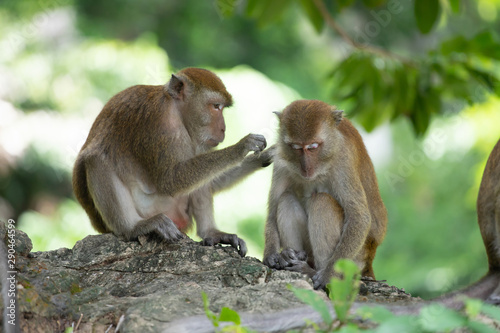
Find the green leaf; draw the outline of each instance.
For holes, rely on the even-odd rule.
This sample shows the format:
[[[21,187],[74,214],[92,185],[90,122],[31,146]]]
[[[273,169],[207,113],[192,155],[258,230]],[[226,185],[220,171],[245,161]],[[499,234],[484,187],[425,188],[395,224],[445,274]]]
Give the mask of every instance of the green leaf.
[[[265,0],[248,0],[246,11],[247,15],[252,17],[256,19],[260,26],[263,27],[275,22],[278,21],[293,2],[288,0],[275,0],[271,1]]]
[[[344,276],[344,281],[347,281],[350,285],[357,274],[358,276],[359,274],[359,269],[358,267],[353,261],[345,259],[341,259],[336,262],[334,266],[334,270],[339,272],[343,274]]]
[[[422,326],[425,330],[433,332],[450,331],[454,329],[460,328],[466,324],[467,320],[464,316],[459,313],[444,306],[437,304],[433,304],[423,308],[420,313],[420,321]]]
[[[402,333],[400,332],[409,333],[422,333],[423,331],[419,324],[419,320],[413,316],[395,316],[388,320],[381,323],[373,332],[380,333]]]
[[[472,332],[477,333],[498,333],[498,331],[492,327],[489,326],[483,323],[475,321],[469,321],[466,326],[466,327],[471,329]]]
[[[442,54],[445,55],[449,55],[452,53],[457,53],[461,52],[464,53],[468,52],[469,48],[469,43],[465,37],[463,36],[457,36],[453,38],[442,43],[440,49]]]
[[[204,310],[207,317],[211,322],[214,327],[218,327],[219,325],[217,317],[209,308],[209,304],[208,297],[206,293],[202,291],[201,293],[202,297]]]
[[[495,87],[499,84],[499,80],[494,77],[491,73],[480,70],[466,65],[466,68],[475,79],[481,84],[485,85],[491,92],[495,92]]]
[[[414,8],[414,12],[417,24],[417,26],[421,33],[426,34],[430,32],[435,24],[438,18],[440,11],[440,4],[438,0],[415,0]]]
[[[461,0],[449,0],[451,8],[454,13],[459,13],[460,11],[460,4]]]
[[[365,306],[360,308],[355,312],[363,318],[363,320],[369,320],[378,323],[384,322],[389,320],[394,317],[394,314],[386,308],[379,306],[375,306],[371,307],[369,306]]]
[[[489,317],[497,321],[500,321],[500,309],[499,307],[488,304],[483,303],[482,305],[481,312],[488,316]]]
[[[217,0],[216,3],[217,8],[220,14],[225,18],[230,17],[234,14],[234,11],[236,7],[238,0]]]
[[[341,327],[340,329],[336,330],[335,331],[335,332],[342,333],[358,333],[362,331],[356,325],[352,323],[348,323],[348,324]]]
[[[332,301],[337,317],[342,323],[346,323],[348,318],[348,313],[353,302],[358,292],[359,286],[359,270],[357,266],[353,261],[346,259],[340,259],[335,263],[334,268],[335,272],[342,275],[343,279],[333,277],[327,287],[330,291],[329,297]]]
[[[466,315],[470,318],[474,318],[478,316],[481,311],[482,307],[482,301],[478,299],[467,299],[464,301],[465,305],[465,311]]]
[[[388,1],[386,0],[363,0],[364,5],[368,7],[377,7],[382,5],[386,3]]]
[[[227,307],[223,307],[219,316],[219,321],[222,322],[231,322],[239,326],[241,322],[239,314],[235,311]]]
[[[333,319],[330,313],[329,308],[326,302],[317,294],[311,290],[299,289],[289,285],[287,287],[292,291],[297,298],[306,304],[312,307],[314,310],[318,312],[323,320],[327,325],[331,325]]]
[[[339,11],[340,11],[345,8],[351,6],[354,2],[354,0],[338,0],[337,3],[337,4]]]
[[[416,135],[419,136],[423,135],[426,131],[430,123],[430,114],[426,101],[421,94],[417,94],[415,101],[414,107],[411,113],[410,118],[412,122],[414,130]]]
[[[302,7],[310,22],[311,22],[315,29],[317,33],[320,33],[323,29],[324,25],[324,21],[321,13],[317,7],[315,5],[312,0],[300,0]]]
[[[471,42],[471,49],[477,54],[487,57],[493,58],[500,61],[500,42],[498,37],[492,30],[486,30],[479,33],[471,39],[470,44]]]

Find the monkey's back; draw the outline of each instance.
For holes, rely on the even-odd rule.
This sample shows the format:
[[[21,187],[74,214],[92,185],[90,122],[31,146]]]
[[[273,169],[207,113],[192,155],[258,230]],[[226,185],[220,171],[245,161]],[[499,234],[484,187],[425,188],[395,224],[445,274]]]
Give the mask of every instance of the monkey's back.
[[[500,139],[495,146],[487,162],[481,183],[478,196],[477,203],[478,221],[482,237],[485,245],[490,267],[490,270],[500,270],[500,255],[498,247],[498,243],[500,236],[500,230],[497,229],[500,224]]]

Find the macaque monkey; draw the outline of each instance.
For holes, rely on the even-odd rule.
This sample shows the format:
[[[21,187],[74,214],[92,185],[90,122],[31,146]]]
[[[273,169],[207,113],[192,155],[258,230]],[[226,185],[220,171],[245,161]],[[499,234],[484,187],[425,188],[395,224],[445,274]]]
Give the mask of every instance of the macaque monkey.
[[[387,219],[387,212],[380,196],[373,165],[364,145],[361,137],[350,121],[342,117],[342,111],[319,100],[300,100],[292,103],[281,113],[277,112],[280,126],[269,200],[268,215],[265,230],[265,249],[263,262],[269,267],[303,272],[312,278],[315,289],[324,288],[334,274],[333,265],[338,259],[345,258],[354,260],[361,269],[363,276],[375,278],[372,265],[377,246],[382,242],[386,231]]]
[[[196,221],[197,233],[203,240],[203,245],[229,244],[236,248],[243,257],[246,253],[246,243],[235,235],[219,231],[215,225],[213,207],[213,193],[232,185],[250,173],[271,163],[272,153],[269,149],[262,153],[267,144],[263,135],[249,134],[232,146],[218,150],[212,150],[224,139],[226,128],[222,111],[234,102],[219,77],[207,70],[195,68],[186,68],[172,76],[168,84],[155,86],[139,85],[128,88],[111,98],[97,117],[77,158],[73,172],[73,186],[76,197],[87,213],[94,228],[101,233],[112,233],[126,240],[136,239],[140,235],[155,233],[170,243],[186,236],[182,233],[191,228],[193,217]],[[246,156],[251,151],[257,153]]]
[[[466,289],[443,296],[442,298],[446,303],[456,301],[452,296],[464,294],[470,297],[485,299],[493,303],[500,304],[500,139],[495,146],[488,159],[483,175],[478,195],[477,204],[478,223],[485,247],[488,260],[488,272],[484,277]]]

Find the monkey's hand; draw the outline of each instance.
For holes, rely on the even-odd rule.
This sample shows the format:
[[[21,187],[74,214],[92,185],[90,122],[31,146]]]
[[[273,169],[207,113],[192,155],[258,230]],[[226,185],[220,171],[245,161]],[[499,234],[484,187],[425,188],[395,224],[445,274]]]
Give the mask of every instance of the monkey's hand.
[[[237,250],[241,257],[243,257],[246,255],[247,251],[246,243],[242,239],[238,238],[236,234],[230,234],[217,230],[213,230],[215,231],[210,232],[209,236],[205,237],[202,241],[202,245],[207,246],[213,246],[217,244],[229,244]]]
[[[275,144],[270,147],[259,154],[258,155],[258,159],[261,163],[262,167],[266,167],[270,165],[273,161],[274,157],[276,153],[277,148],[276,144]]]
[[[267,145],[267,144],[266,140],[264,136],[259,134],[248,134],[236,144],[238,146],[242,148],[240,149],[244,152],[245,156],[248,152],[253,151],[256,153],[259,153],[264,150]]]
[[[280,270],[283,269],[288,266],[288,263],[283,256],[279,253],[274,253],[264,258],[263,263],[268,267]]]
[[[297,251],[291,248],[287,248],[281,252],[281,256],[289,263],[293,263],[297,261],[307,261],[307,254],[304,250]]]
[[[317,273],[307,262],[307,255],[305,251],[296,251],[293,249],[289,248],[282,251],[281,256],[286,260],[288,265],[284,269],[286,270],[303,273],[311,278]]]
[[[298,262],[305,262],[307,266],[307,255],[305,251],[297,251],[291,248],[287,248],[280,253],[276,253],[272,254],[265,258],[264,257],[263,263],[267,266],[271,268],[278,269],[287,269],[292,266],[300,263]]]
[[[320,270],[312,277],[313,285],[314,289],[325,289],[326,285],[327,284],[328,284],[333,276],[333,271],[334,270],[325,268],[325,269]]]

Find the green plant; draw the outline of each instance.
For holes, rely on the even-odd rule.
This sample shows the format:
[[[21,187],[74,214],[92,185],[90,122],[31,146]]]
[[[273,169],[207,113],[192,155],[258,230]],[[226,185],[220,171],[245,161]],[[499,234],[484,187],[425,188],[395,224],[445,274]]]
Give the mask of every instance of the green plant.
[[[241,320],[239,314],[235,311],[227,307],[223,307],[219,315],[217,315],[209,309],[209,304],[208,297],[205,292],[202,292],[202,296],[204,308],[205,313],[207,317],[211,322],[216,332],[246,333],[250,333],[253,332],[241,326]],[[225,325],[224,327],[220,327],[222,322],[229,322],[234,324],[232,325]]]
[[[359,308],[355,315],[364,320],[369,320],[379,325],[375,329],[363,330],[363,332],[374,333],[393,333],[406,332],[410,333],[433,332],[448,332],[458,329],[466,329],[471,332],[482,333],[490,333],[497,332],[494,328],[485,324],[478,316],[486,317],[500,323],[500,308],[482,302],[476,299],[464,299],[464,309],[460,311],[450,309],[439,303],[433,303],[422,308],[418,314],[398,315],[393,314],[388,308],[380,306],[367,306]],[[336,320],[330,313],[328,304],[317,294],[310,290],[299,289],[288,286],[300,300],[310,306],[320,314],[327,329],[322,329],[316,323],[308,322],[317,332],[340,332],[345,333],[360,332],[361,328],[349,320],[349,311],[359,290],[360,276],[358,268],[352,261],[343,259],[336,262],[334,270],[343,276],[343,280],[335,276],[327,286],[332,304],[336,314]]]
[[[450,309],[441,304],[435,303],[423,307],[417,315],[410,315],[396,316],[386,308],[380,306],[372,307],[362,307],[356,312],[364,319],[368,319],[379,324],[376,329],[366,331],[372,333],[411,332],[449,332],[458,329],[467,329],[468,332],[485,333],[489,333],[498,332],[492,327],[487,325],[483,322],[478,320],[479,315],[485,316],[496,321],[500,321],[500,308],[485,303],[476,299],[464,299],[464,311],[458,311]]]
[[[327,287],[329,292],[329,296],[336,314],[336,320],[332,317],[327,304],[321,297],[311,290],[298,289],[291,286],[288,287],[300,300],[319,312],[328,329],[322,330],[314,323],[309,323],[319,332],[341,331],[344,332],[355,332],[359,330],[353,323],[348,323],[349,315],[349,311],[358,293],[360,280],[360,272],[356,264],[350,260],[346,259],[341,259],[335,263],[334,270],[344,278],[333,277]]]

